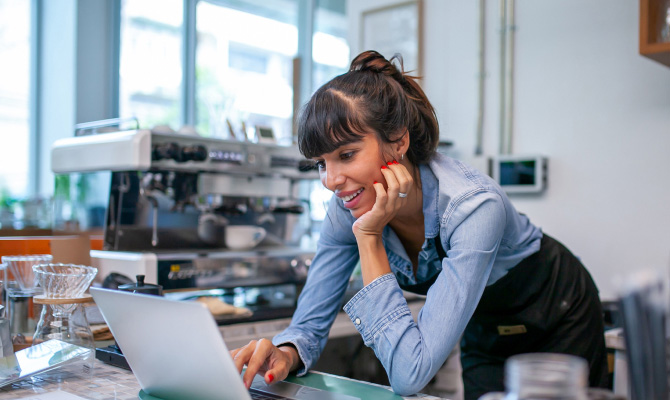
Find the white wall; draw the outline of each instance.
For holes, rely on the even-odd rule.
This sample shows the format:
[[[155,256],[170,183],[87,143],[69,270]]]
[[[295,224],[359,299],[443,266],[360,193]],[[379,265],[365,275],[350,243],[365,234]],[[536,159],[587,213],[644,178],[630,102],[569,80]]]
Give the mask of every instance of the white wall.
[[[563,242],[579,256],[593,275],[605,300],[616,298],[615,278],[640,269],[652,268],[667,276],[670,271],[670,168],[670,68],[638,55],[638,33],[639,5],[637,1],[584,0],[516,0],[516,33],[514,126],[514,153],[542,153],[549,157],[549,187],[541,196],[512,197],[514,204],[546,232]],[[436,108],[441,125],[441,136],[455,141],[454,156],[478,164],[472,155],[475,144],[478,37],[478,2],[457,0],[423,0],[424,68],[424,88]],[[486,1],[486,43],[485,149],[491,155],[498,150],[499,92],[499,1]],[[348,2],[352,39],[352,56],[358,53],[357,40],[360,12],[394,0],[357,0]]]

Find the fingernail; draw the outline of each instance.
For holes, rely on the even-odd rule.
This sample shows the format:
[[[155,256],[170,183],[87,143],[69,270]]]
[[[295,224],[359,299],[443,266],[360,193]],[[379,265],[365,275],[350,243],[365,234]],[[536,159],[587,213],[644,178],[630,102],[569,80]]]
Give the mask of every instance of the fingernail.
[[[389,166],[393,164],[393,163],[394,162],[391,161],[387,162],[387,166],[388,164]]]
[[[387,169],[387,166],[385,165],[380,168],[382,169]]]
[[[374,180],[373,184],[377,184],[379,182],[375,181]]]
[[[274,380],[274,376],[272,374],[268,374],[268,382],[270,382],[270,383]]]
[[[397,164],[399,163],[395,160],[394,159],[393,164]]]

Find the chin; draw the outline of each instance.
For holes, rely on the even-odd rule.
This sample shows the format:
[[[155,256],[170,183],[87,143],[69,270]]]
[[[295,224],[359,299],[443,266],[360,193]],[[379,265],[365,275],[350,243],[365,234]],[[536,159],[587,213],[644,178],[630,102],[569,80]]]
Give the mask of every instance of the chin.
[[[367,212],[371,210],[371,207],[367,208],[359,208],[351,210],[350,211],[351,215],[356,219],[357,219]]]

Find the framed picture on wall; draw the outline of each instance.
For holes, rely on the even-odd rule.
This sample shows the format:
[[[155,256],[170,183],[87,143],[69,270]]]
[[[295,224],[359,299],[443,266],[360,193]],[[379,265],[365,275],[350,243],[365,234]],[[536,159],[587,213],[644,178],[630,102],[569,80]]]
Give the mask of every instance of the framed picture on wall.
[[[388,59],[397,53],[402,55],[405,71],[410,72],[414,75],[421,75],[421,0],[411,0],[392,4],[378,8],[367,10],[362,13],[360,35],[360,50],[376,50]]]

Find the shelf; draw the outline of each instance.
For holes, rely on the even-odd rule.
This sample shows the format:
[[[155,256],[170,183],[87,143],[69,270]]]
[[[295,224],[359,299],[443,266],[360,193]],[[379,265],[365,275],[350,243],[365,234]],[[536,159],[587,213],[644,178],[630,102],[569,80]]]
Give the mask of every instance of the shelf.
[[[664,0],[640,0],[640,14],[639,53],[644,56],[670,67],[670,42],[659,42],[658,39],[659,26],[663,23],[666,11],[666,7],[670,7]]]

